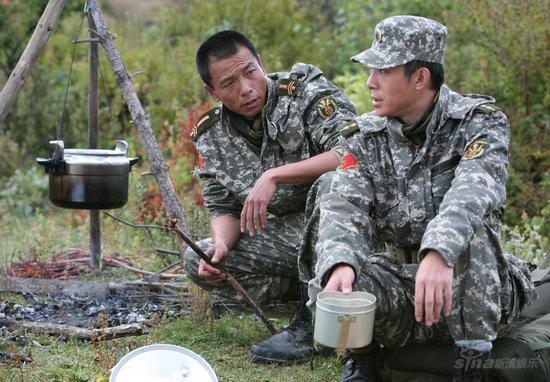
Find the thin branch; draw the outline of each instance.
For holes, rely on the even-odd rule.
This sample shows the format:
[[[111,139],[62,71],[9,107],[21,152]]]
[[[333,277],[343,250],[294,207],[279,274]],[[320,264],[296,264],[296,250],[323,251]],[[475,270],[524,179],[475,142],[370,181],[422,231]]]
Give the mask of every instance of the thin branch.
[[[156,225],[136,224],[130,222],[116,216],[106,211],[102,211],[102,213],[121,223],[129,226],[133,228],[141,228],[150,229],[148,228],[160,229],[168,231],[170,230],[170,228],[165,226]]]
[[[179,256],[179,252],[178,251],[170,250],[159,248],[155,248],[155,251],[160,253],[174,255]],[[181,262],[182,261],[178,262],[181,263]]]
[[[156,276],[162,278],[181,278],[184,276],[181,274],[163,273],[159,273],[147,271],[133,267],[124,263],[124,262],[118,260],[112,257],[105,257],[103,261],[104,264],[123,268],[135,273],[150,276]],[[119,255],[121,254],[116,254]]]

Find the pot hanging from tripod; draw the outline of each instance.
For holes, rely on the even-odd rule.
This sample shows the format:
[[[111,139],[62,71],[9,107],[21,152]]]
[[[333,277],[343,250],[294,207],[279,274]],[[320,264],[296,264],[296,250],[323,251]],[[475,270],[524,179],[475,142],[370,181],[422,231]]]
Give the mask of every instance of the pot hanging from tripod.
[[[45,166],[46,173],[49,174],[49,197],[54,205],[65,208],[80,209],[91,209],[95,210],[120,208],[126,204],[128,196],[128,175],[133,165],[138,162],[140,158],[128,158],[128,143],[122,140],[117,140],[115,150],[87,149],[65,149],[62,140],[50,141],[51,155],[49,159],[37,158],[38,164]]]

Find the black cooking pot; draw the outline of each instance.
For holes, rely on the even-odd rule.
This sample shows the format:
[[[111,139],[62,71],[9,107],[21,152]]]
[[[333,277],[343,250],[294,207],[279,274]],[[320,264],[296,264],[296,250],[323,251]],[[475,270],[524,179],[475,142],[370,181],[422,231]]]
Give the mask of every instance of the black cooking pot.
[[[138,162],[139,158],[127,158],[128,146],[127,142],[120,140],[116,141],[116,148],[112,150],[88,149],[65,149],[63,140],[49,141],[52,148],[51,157],[47,159],[37,158],[38,163],[45,166],[46,171],[49,175],[49,196],[52,203],[60,207],[78,209],[108,209],[119,208],[126,204],[128,196],[128,175],[132,165]]]

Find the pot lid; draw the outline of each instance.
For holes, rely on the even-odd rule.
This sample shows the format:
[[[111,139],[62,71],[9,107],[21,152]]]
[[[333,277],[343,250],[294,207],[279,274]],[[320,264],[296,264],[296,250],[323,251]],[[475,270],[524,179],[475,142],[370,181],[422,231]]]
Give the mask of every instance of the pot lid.
[[[51,158],[64,162],[64,174],[73,175],[81,175],[102,176],[125,175],[129,173],[131,165],[137,161],[135,158],[127,159],[128,145],[126,141],[120,140],[116,140],[116,146],[114,150],[92,149],[77,149],[73,148],[65,149],[63,141],[57,140],[55,141],[50,141],[52,151]]]
[[[109,382],[116,382],[218,382],[217,377],[210,365],[199,355],[187,349],[178,346],[166,344],[155,344],[139,348],[125,355],[114,367],[111,372]]]

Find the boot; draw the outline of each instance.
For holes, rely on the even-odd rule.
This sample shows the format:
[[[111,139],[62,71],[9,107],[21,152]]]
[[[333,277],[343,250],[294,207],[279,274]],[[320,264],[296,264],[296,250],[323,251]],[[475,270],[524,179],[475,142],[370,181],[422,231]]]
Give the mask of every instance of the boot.
[[[315,353],[313,342],[313,328],[311,320],[311,314],[306,305],[307,299],[307,288],[304,284],[302,287],[302,296],[300,304],[294,314],[290,324],[282,330],[266,340],[251,347],[250,354],[252,362],[263,363],[286,364],[294,364],[303,363],[311,360]]]
[[[453,382],[482,382],[487,381],[488,370],[486,361],[490,359],[490,355],[492,347],[492,343],[490,341],[480,340],[463,340],[459,341],[456,341],[454,345],[455,361],[453,367]]]
[[[378,344],[373,342],[373,343],[362,349],[355,349],[352,351],[348,350],[343,362],[343,372],[340,382],[377,382],[382,380],[381,376],[378,370],[377,360],[378,350],[380,349]]]

